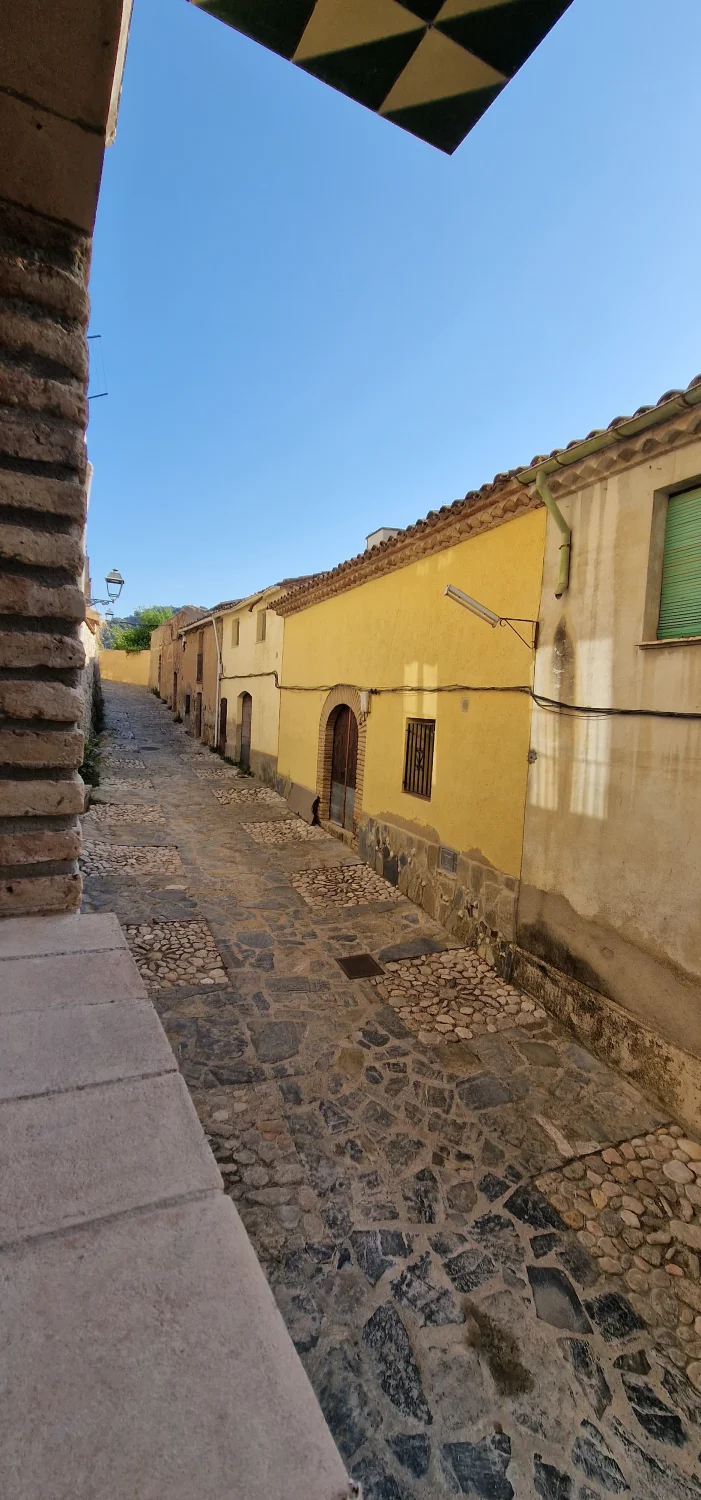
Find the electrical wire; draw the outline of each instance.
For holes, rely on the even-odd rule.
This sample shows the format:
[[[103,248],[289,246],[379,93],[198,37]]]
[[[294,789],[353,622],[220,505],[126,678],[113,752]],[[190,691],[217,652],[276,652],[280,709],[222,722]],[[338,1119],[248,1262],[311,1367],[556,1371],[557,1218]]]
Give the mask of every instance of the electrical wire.
[[[646,717],[701,722],[701,712],[640,708],[606,707],[576,704],[554,699],[538,693],[527,684],[503,685],[452,684],[431,686],[401,684],[403,685],[366,689],[373,697],[386,695],[409,694],[474,693],[514,694],[528,697],[542,710],[564,715],[597,719],[609,717]],[[277,670],[223,676],[222,681],[250,680],[256,678],[273,677],[279,691],[303,693],[327,693],[337,688],[352,687],[358,692],[365,690],[348,683],[309,685],[297,685],[280,683]]]

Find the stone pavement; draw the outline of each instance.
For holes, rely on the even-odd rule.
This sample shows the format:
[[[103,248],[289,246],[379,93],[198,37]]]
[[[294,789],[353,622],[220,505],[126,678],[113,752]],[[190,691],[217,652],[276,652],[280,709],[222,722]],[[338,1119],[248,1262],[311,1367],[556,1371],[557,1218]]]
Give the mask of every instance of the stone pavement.
[[[462,1494],[493,1500],[604,1500],[617,1493],[644,1500],[701,1498],[701,1148],[647,1099],[578,1045],[529,999],[505,984],[331,837],[303,837],[284,804],[257,790],[192,740],[147,691],[109,684],[104,780],[86,827],[86,910],[118,913],[221,1168],[348,1467],[370,1500],[430,1500]],[[347,978],[341,960],[371,954],[380,969],[367,977]],[[150,816],[133,822],[139,804]]]
[[[0,1495],[6,1500],[208,1500],[343,1500],[351,1491],[343,1465],[251,1246],[217,1169],[173,1055],[114,914],[11,918],[0,924],[0,1319],[2,1326],[0,1429]]]

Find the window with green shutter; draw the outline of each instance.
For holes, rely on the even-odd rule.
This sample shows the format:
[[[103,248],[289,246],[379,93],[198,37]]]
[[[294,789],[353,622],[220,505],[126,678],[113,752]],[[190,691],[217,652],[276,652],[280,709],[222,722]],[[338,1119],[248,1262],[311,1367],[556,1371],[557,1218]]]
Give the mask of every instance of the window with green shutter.
[[[657,633],[658,639],[701,636],[701,488],[669,497],[666,523],[659,619]]]

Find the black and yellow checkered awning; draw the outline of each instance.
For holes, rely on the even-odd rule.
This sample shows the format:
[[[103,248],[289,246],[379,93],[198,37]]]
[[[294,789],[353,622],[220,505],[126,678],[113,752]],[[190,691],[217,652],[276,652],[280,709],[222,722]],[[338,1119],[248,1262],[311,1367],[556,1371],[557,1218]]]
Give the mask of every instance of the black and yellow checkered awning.
[[[451,154],[573,0],[193,0],[198,6],[439,149]]]

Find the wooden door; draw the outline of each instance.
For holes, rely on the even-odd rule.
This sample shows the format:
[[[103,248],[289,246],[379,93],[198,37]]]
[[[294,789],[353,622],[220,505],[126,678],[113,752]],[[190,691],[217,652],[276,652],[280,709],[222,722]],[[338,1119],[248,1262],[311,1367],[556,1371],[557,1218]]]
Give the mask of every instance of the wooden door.
[[[348,705],[342,705],[338,711],[333,728],[330,810],[330,819],[348,830],[353,830],[354,805],[357,771],[358,725],[356,717]]]
[[[250,767],[251,738],[252,696],[248,693],[243,693],[241,701],[241,732],[240,763],[246,767]]]
[[[195,723],[195,733],[197,737],[201,737],[202,721],[202,693],[198,692],[196,696]]]
[[[218,748],[219,752],[223,757],[226,753],[227,719],[227,702],[226,698],[222,698],[220,702]]]

